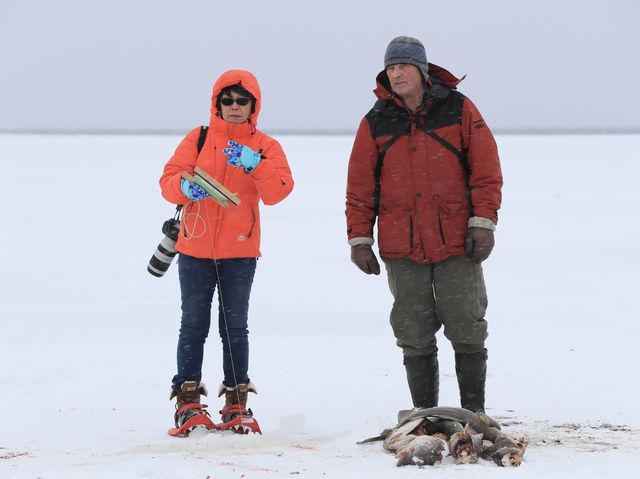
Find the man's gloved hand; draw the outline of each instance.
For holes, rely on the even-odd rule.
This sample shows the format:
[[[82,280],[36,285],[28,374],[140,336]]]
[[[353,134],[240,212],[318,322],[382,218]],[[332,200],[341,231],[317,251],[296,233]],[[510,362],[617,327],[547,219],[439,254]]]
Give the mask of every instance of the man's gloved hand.
[[[367,274],[371,274],[378,275],[380,272],[380,266],[371,246],[362,244],[362,245],[351,246],[351,261],[362,271]]]
[[[491,229],[476,227],[472,227],[467,230],[465,241],[465,252],[475,263],[480,263],[488,258],[495,244],[494,233]]]
[[[231,147],[223,149],[223,153],[229,157],[227,161],[230,165],[244,168],[245,173],[249,173],[259,164],[262,159],[261,153],[254,151],[247,146],[236,142],[231,139],[228,143]]]
[[[195,202],[207,198],[209,195],[202,187],[183,178],[181,178],[181,190],[184,195],[190,200]]]

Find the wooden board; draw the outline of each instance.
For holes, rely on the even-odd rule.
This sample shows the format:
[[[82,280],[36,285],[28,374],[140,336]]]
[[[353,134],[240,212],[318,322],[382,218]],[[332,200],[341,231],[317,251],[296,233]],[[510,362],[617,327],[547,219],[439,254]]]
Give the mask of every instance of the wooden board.
[[[183,172],[181,176],[185,179],[200,186],[208,193],[211,198],[225,208],[229,208],[229,202],[227,198],[212,185],[199,176],[194,176],[187,172]]]
[[[196,176],[199,176],[216,189],[224,196],[230,201],[237,206],[240,204],[240,200],[237,195],[229,191],[229,190],[199,167],[196,167],[194,171]]]

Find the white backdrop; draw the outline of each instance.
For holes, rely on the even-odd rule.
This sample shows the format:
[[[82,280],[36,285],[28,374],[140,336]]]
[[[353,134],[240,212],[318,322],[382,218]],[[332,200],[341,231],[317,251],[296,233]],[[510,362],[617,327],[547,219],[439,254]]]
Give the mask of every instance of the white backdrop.
[[[210,89],[218,74],[233,67],[254,71],[263,87],[264,105],[261,126],[265,131],[353,131],[374,100],[371,91],[388,42],[398,34],[419,37],[426,46],[428,58],[459,76],[469,74],[459,88],[476,103],[494,130],[640,130],[639,104],[640,44],[640,3],[634,0],[454,1],[406,0],[391,7],[387,0],[339,0],[244,0],[241,4],[209,0],[59,0],[0,0],[0,131],[45,130],[62,131],[169,131],[181,133],[208,120]]]

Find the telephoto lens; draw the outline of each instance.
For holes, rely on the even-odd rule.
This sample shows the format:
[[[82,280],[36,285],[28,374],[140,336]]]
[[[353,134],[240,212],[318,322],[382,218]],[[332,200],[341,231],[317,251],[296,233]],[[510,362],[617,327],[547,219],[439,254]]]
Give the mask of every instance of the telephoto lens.
[[[157,247],[147,266],[147,271],[154,276],[161,277],[165,274],[172,262],[177,252],[175,248],[180,228],[180,223],[178,219],[173,218],[163,222],[162,231],[165,235]]]

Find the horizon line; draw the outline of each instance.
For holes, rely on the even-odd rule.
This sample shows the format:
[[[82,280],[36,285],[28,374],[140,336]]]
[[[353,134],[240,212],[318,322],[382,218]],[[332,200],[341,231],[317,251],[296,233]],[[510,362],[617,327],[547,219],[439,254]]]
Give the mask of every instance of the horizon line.
[[[128,129],[106,128],[68,128],[64,129],[46,128],[0,128],[0,134],[39,135],[124,135],[173,136],[185,135],[190,130],[168,129]],[[610,134],[627,135],[640,134],[640,128],[630,128],[496,128],[491,131],[496,135],[606,135]],[[292,136],[355,136],[356,129],[289,129],[276,128],[260,130],[269,135]]]

